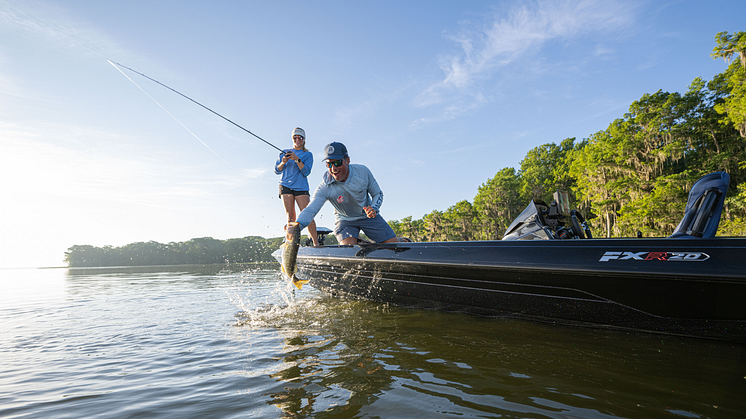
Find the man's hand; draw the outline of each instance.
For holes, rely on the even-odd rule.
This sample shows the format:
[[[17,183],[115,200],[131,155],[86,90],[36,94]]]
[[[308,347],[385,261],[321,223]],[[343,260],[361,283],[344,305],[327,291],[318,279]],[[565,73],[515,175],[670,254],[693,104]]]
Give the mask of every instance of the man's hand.
[[[377,214],[376,210],[372,207],[368,206],[363,208],[368,218],[375,218]]]
[[[285,226],[286,234],[286,238],[288,241],[292,241],[295,235],[300,233],[299,232],[300,227],[299,223],[295,222],[290,222]]]

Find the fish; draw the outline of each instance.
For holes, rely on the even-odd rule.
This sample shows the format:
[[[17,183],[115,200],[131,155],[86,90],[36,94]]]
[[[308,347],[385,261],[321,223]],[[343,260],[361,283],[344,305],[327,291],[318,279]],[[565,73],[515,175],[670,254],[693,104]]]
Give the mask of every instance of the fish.
[[[286,238],[284,242],[281,246],[282,250],[282,258],[281,271],[290,279],[294,286],[300,290],[304,284],[310,281],[300,279],[297,275],[297,256],[300,245],[300,225],[296,222],[290,222],[287,226]]]

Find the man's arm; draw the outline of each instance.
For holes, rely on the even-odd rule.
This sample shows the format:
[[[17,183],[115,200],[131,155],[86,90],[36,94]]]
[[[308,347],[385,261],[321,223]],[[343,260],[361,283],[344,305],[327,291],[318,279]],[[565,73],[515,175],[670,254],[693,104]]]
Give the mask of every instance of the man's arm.
[[[299,215],[296,220],[300,225],[301,230],[309,225],[325,203],[327,199],[326,193],[327,187],[326,189],[323,184],[318,187],[314,193],[310,203]]]
[[[383,193],[381,189],[369,168],[367,173],[368,179],[368,192],[371,197],[371,207],[378,213],[382,204],[383,200]]]

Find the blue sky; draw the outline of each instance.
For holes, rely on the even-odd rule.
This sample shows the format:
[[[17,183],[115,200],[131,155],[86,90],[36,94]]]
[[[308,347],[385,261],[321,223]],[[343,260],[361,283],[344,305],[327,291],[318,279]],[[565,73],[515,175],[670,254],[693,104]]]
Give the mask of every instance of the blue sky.
[[[472,200],[479,186],[504,167],[518,167],[529,148],[571,137],[586,138],[625,113],[631,102],[657,90],[684,92],[696,76],[709,80],[727,65],[709,57],[716,32],[746,30],[746,1],[377,1],[126,1],[0,1],[0,267],[61,266],[66,248],[78,244],[118,246],[137,241],[180,241],[207,236],[223,239],[252,235],[281,236],[285,216],[277,192],[278,177],[272,172],[276,150],[183,98],[135,74],[124,71],[147,95],[106,60],[122,63],[184,93],[283,149],[291,147],[291,129],[302,126],[316,161],[310,180],[313,189],[321,181],[323,145],[336,140],[347,144],[352,161],[370,167],[385,193],[382,215],[390,220],[446,209],[460,200]],[[333,227],[333,213],[328,205],[316,219],[321,226]]]

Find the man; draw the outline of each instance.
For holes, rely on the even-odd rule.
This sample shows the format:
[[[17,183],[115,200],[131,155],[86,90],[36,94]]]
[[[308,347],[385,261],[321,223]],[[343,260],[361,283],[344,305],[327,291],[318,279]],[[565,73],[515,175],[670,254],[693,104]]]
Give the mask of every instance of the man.
[[[296,220],[301,230],[311,223],[326,201],[330,201],[334,207],[336,220],[334,233],[339,243],[343,245],[355,245],[360,241],[359,236],[360,229],[373,241],[377,243],[388,243],[401,241],[379,213],[383,198],[383,194],[371,172],[365,165],[351,164],[345,145],[336,141],[325,146],[325,156],[324,161],[328,169],[324,174],[322,183],[317,188],[309,205],[301,212]]]

